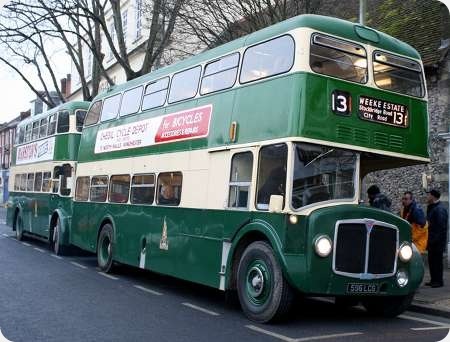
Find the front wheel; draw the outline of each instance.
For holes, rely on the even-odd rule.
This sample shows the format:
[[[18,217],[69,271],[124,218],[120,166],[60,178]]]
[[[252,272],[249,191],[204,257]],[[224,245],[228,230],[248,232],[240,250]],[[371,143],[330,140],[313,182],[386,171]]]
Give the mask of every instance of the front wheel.
[[[250,319],[262,323],[281,318],[288,313],[292,303],[293,295],[292,289],[284,278],[280,267],[277,261],[272,248],[268,243],[262,241],[258,241],[250,244],[244,252],[240,260],[237,273],[237,286],[239,301],[244,312]]]
[[[361,300],[364,307],[369,313],[373,315],[392,318],[397,316],[403,313],[410,305],[413,299],[414,294],[410,294],[405,296],[385,297],[371,297]]]
[[[20,213],[17,213],[15,220],[15,228],[16,238],[18,241],[22,241],[24,237],[23,234],[23,225]]]
[[[102,229],[99,236],[97,246],[97,260],[99,268],[104,272],[109,273],[112,271],[113,263],[113,227],[109,224],[105,224]]]

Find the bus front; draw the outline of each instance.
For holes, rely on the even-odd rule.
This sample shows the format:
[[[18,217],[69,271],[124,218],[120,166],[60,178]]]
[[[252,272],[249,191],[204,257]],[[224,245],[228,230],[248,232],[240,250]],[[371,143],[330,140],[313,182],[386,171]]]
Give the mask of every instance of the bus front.
[[[300,66],[299,81],[302,85],[300,120],[297,136],[292,143],[285,200],[289,205],[286,234],[286,263],[291,282],[303,293],[336,297],[337,302],[353,305],[361,302],[369,312],[390,316],[396,316],[407,308],[422,280],[424,272],[421,256],[412,242],[410,225],[397,215],[361,204],[362,179],[370,172],[427,162],[428,117],[423,68],[418,53],[407,45],[391,37],[366,27],[340,21],[340,35],[334,35],[324,24],[311,21],[309,29],[302,29],[296,42],[298,50],[309,59]],[[291,256],[303,255],[301,268]],[[290,241],[306,242],[295,244]]]

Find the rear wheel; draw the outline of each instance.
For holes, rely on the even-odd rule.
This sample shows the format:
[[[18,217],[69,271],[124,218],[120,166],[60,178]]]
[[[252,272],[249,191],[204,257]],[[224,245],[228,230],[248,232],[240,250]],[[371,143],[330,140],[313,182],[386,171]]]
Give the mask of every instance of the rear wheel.
[[[112,271],[113,263],[113,227],[109,224],[105,224],[102,229],[99,236],[97,246],[97,259],[99,268],[104,272],[109,273]]]
[[[249,245],[244,252],[239,262],[237,278],[237,286],[239,301],[244,312],[250,319],[259,322],[266,322],[281,318],[289,312],[293,297],[292,289],[284,278],[280,267],[277,261],[272,248],[268,243],[261,241],[257,241]]]
[[[51,242],[51,247],[55,255],[61,255],[65,254],[66,250],[65,246],[62,245],[61,234],[61,223],[59,218],[58,216],[54,229],[53,227]]]
[[[15,220],[15,228],[16,238],[18,241],[22,241],[23,239],[23,222],[20,213],[17,213]]]
[[[403,313],[410,305],[413,299],[414,294],[404,296],[386,297],[373,297],[367,298],[362,300],[362,304],[369,313],[373,315],[385,317],[395,317]]]

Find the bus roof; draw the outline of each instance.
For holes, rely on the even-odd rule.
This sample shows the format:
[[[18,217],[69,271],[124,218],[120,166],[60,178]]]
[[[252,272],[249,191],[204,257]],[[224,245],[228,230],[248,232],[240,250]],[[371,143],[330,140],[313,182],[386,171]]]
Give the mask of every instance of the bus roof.
[[[173,64],[154,71],[120,85],[115,85],[105,92],[98,95],[94,100],[112,95],[166,75],[170,74],[223,55],[245,46],[249,46],[282,34],[291,30],[304,27],[323,32],[357,42],[365,44],[369,44],[377,48],[393,52],[397,54],[416,59],[420,59],[420,54],[411,46],[391,36],[371,28],[355,23],[337,18],[318,15],[307,14],[297,16],[273,25],[232,41]],[[375,36],[379,42],[363,38],[365,36]],[[357,33],[361,28],[366,34]]]
[[[58,105],[58,106],[48,110],[48,111],[29,117],[20,122],[18,126],[23,126],[29,123],[48,116],[56,112],[63,110],[67,110],[72,111],[78,109],[83,109],[87,110],[89,108],[90,102],[84,101],[71,101]]]

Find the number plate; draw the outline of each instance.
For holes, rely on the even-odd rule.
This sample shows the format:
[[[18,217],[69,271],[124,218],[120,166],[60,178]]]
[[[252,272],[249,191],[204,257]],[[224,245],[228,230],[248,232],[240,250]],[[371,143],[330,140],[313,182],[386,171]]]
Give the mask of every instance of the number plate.
[[[409,113],[406,105],[391,102],[363,96],[359,97],[358,109],[359,117],[364,120],[405,128],[409,126]]]
[[[376,284],[368,284],[354,283],[351,283],[347,284],[347,293],[358,294],[373,294],[378,292],[378,285]]]

